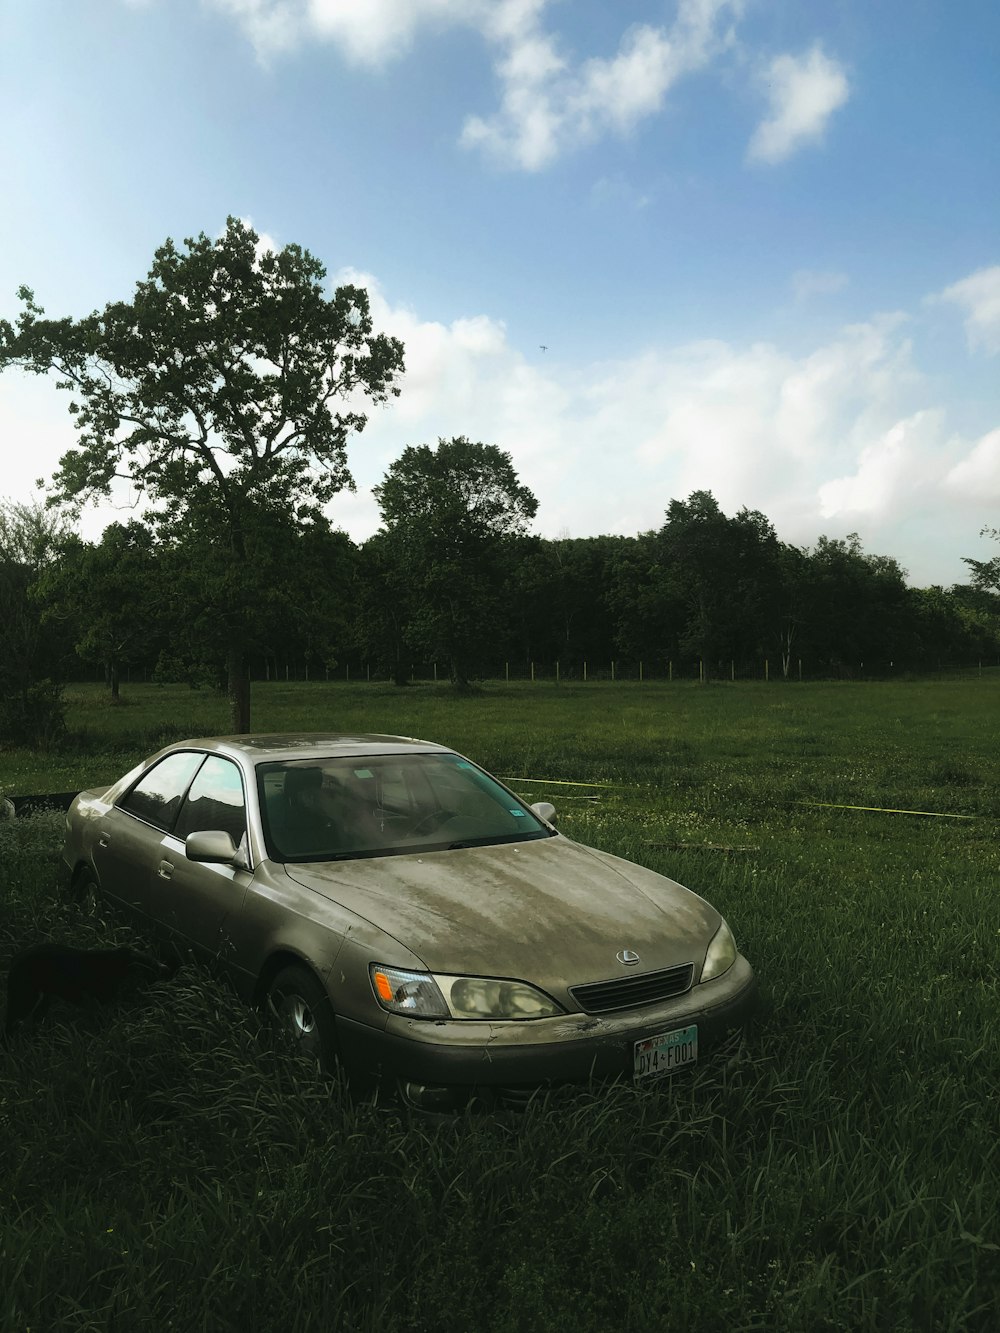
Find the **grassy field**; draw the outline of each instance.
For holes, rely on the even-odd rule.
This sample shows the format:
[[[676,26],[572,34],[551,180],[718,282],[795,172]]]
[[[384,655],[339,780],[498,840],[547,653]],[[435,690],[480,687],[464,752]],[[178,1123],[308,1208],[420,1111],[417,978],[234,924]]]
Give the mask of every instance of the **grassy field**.
[[[986,680],[833,685],[493,685],[465,698],[445,688],[275,684],[254,686],[255,730],[327,729],[399,732],[447,742],[509,779],[530,799],[552,799],[568,835],[646,864],[701,892],[726,916],[763,986],[763,1012],[747,1040],[655,1087],[557,1091],[534,1102],[523,1116],[469,1115],[444,1124],[403,1117],[390,1102],[354,1103],[269,1044],[252,1016],[206,972],[188,965],[131,1013],[80,1014],[54,1006],[51,1020],[0,1058],[0,1328],[15,1330],[440,1330],[577,1333],[581,1330],[990,1330],[1000,1328],[1000,843],[998,839],[998,682]],[[134,686],[113,710],[95,686],[70,693],[71,743],[56,755],[0,752],[0,792],[61,791],[108,782],[161,743],[226,729],[225,703],[209,692]],[[60,904],[55,889],[61,815],[0,823],[0,970],[15,950],[43,937],[98,946],[141,942],[119,923]],[[839,808],[849,805],[925,811],[945,818]]]

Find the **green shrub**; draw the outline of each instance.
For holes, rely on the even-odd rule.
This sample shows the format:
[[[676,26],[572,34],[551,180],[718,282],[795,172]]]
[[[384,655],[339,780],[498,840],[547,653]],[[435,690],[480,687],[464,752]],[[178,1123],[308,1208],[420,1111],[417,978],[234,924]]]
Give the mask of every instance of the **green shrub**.
[[[65,734],[65,704],[62,685],[48,679],[43,679],[21,690],[0,695],[0,740],[7,745],[24,744],[46,749],[50,748]]]

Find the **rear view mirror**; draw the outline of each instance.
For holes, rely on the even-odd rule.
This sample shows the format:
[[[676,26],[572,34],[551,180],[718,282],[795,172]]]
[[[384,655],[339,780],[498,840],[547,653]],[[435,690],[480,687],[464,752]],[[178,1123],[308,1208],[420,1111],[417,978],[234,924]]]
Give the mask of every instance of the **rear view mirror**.
[[[211,863],[231,863],[236,856],[237,850],[230,833],[220,830],[207,830],[190,833],[185,840],[185,853],[189,861]]]
[[[556,823],[556,812],[555,808],[551,803],[543,801],[534,803],[530,807],[542,820],[554,826]]]

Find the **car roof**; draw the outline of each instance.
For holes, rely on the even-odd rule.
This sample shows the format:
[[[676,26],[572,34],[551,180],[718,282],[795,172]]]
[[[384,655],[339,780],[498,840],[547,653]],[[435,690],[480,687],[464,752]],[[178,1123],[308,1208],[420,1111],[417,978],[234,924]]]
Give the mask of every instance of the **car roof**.
[[[426,752],[448,753],[448,747],[416,738],[391,735],[328,732],[324,733],[275,733],[195,738],[177,742],[170,749],[197,748],[245,759],[254,764],[263,762],[327,757]]]

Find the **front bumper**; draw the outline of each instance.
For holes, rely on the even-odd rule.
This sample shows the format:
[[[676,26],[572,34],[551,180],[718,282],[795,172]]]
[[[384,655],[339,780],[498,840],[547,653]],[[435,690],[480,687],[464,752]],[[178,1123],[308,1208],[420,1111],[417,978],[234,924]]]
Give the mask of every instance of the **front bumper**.
[[[348,1068],[426,1086],[489,1087],[570,1083],[632,1075],[634,1042],[696,1022],[700,1050],[709,1048],[728,1031],[747,1023],[757,1004],[757,984],[750,964],[740,954],[731,968],[719,979],[693,987],[689,992],[653,1007],[601,1015],[572,1014],[520,1023],[489,1023],[407,1019],[393,1015],[383,1031],[338,1015],[337,1024],[341,1055]]]

